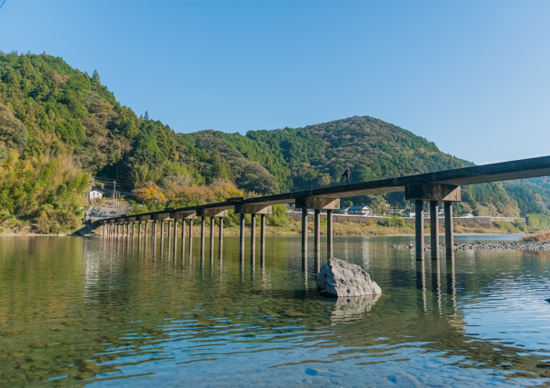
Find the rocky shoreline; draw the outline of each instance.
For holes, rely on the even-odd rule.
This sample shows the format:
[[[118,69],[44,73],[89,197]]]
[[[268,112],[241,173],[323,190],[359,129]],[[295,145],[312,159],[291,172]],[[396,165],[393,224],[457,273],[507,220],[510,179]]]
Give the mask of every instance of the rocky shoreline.
[[[465,250],[478,250],[501,249],[507,249],[542,252],[550,252],[550,242],[523,242],[516,241],[512,242],[473,242],[454,244],[454,251]],[[414,244],[391,244],[387,246],[393,249],[406,249],[413,250],[417,246]],[[428,243],[424,246],[424,250],[430,250],[432,244]],[[441,249],[445,249],[445,244],[441,243],[439,245]]]

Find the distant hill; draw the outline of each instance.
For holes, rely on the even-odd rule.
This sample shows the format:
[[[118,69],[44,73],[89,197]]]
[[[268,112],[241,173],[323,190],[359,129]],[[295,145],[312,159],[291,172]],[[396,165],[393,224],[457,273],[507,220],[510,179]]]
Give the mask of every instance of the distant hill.
[[[154,183],[160,188],[205,185],[220,179],[232,181],[241,189],[262,194],[340,184],[344,166],[350,166],[354,182],[469,166],[473,164],[441,152],[435,144],[402,128],[368,116],[359,116],[298,128],[250,131],[245,136],[209,130],[188,134],[179,134],[163,123],[149,119],[147,113],[138,116],[131,108],[121,105],[107,87],[101,84],[99,75],[83,73],[71,67],[61,59],[45,55],[20,55],[0,53],[0,225],[11,220],[26,220],[38,226],[39,231],[53,231],[55,225],[67,225],[68,230],[76,224],[84,206],[82,195],[92,181],[103,185],[117,180],[117,187],[130,196],[133,190]],[[498,214],[516,216],[532,213],[546,214],[550,200],[550,186],[547,179],[516,183],[479,185],[465,188],[463,206],[457,210],[473,211],[477,214]],[[400,194],[383,197],[377,196],[351,199],[356,202],[382,204],[386,200],[393,204],[408,205]]]

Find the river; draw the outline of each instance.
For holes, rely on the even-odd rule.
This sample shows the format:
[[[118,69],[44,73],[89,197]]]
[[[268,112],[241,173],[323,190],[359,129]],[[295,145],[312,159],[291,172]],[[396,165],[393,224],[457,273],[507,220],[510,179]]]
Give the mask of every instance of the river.
[[[249,251],[242,266],[239,260],[238,237],[226,237],[221,258],[217,246],[211,256],[207,240],[205,256],[201,261],[199,239],[195,239],[193,255],[182,258],[181,247],[141,240],[61,237],[0,237],[0,387],[99,387],[265,387],[409,387],[532,386],[550,382],[550,302],[550,254],[504,250],[457,252],[454,263],[448,260],[416,262],[413,251],[389,249],[388,244],[412,242],[413,236],[395,237],[341,237],[334,240],[335,257],[361,265],[381,287],[384,294],[377,299],[335,301],[318,296],[315,287],[315,259],[309,258],[307,272],[303,272],[299,237],[267,237],[265,264],[258,255],[252,264]],[[518,236],[457,236],[456,241],[514,239]]]

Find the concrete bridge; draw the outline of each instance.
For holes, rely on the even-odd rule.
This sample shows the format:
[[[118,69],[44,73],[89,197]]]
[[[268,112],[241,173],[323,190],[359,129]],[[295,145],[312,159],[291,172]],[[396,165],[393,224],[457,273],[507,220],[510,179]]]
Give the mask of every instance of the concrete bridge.
[[[297,209],[302,209],[302,256],[307,257],[307,219],[308,209],[314,209],[314,250],[319,261],[320,245],[320,210],[327,210],[327,255],[332,257],[333,249],[333,229],[332,214],[334,210],[340,209],[340,198],[405,191],[405,199],[415,201],[416,213],[416,260],[424,260],[424,202],[429,202],[431,230],[431,258],[435,260],[440,259],[438,205],[443,202],[445,211],[445,235],[446,247],[445,258],[454,259],[453,220],[453,202],[461,202],[461,186],[466,185],[546,176],[550,176],[550,156],[540,157],[429,173],[336,186],[251,198],[230,198],[224,202],[181,208],[167,208],[161,211],[101,220],[93,224],[94,229],[100,227],[102,236],[135,236],[136,224],[138,230],[137,237],[142,237],[142,224],[144,228],[144,236],[148,235],[148,224],[152,224],[151,236],[156,236],[159,222],[162,236],[167,222],[168,236],[172,236],[172,227],[174,243],[178,237],[177,221],[181,220],[182,253],[185,249],[186,224],[189,224],[189,253],[192,249],[193,235],[193,222],[197,217],[201,217],[201,256],[204,251],[205,241],[205,219],[210,216],[210,245],[213,252],[215,219],[219,219],[219,243],[221,252],[223,241],[223,220],[228,214],[230,208],[240,215],[240,256],[244,260],[245,244],[245,214],[251,214],[251,249],[253,258],[256,250],[256,217],[260,215],[261,233],[260,243],[262,259],[264,257],[265,239],[265,216],[271,213],[271,206],[277,204],[294,203]]]

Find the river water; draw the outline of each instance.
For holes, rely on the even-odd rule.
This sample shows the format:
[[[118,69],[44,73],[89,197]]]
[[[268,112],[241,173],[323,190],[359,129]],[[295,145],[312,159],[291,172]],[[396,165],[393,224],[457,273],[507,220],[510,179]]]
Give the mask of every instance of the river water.
[[[163,387],[265,387],[407,387],[532,386],[550,383],[550,302],[550,254],[514,251],[458,251],[454,263],[445,260],[416,262],[412,250],[392,250],[385,245],[411,242],[411,237],[355,237],[335,239],[335,256],[363,266],[384,291],[378,299],[331,300],[320,297],[315,290],[315,261],[311,256],[303,273],[299,237],[267,237],[265,263],[258,255],[252,265],[249,252],[241,266],[238,250],[238,238],[226,237],[221,258],[217,246],[212,256],[207,241],[204,258],[200,260],[199,241],[195,239],[193,255],[182,258],[181,247],[141,240],[58,237],[0,237],[0,386],[15,387],[142,387],[146,386]],[[488,237],[457,237],[473,241]],[[518,238],[498,235],[489,239]]]

